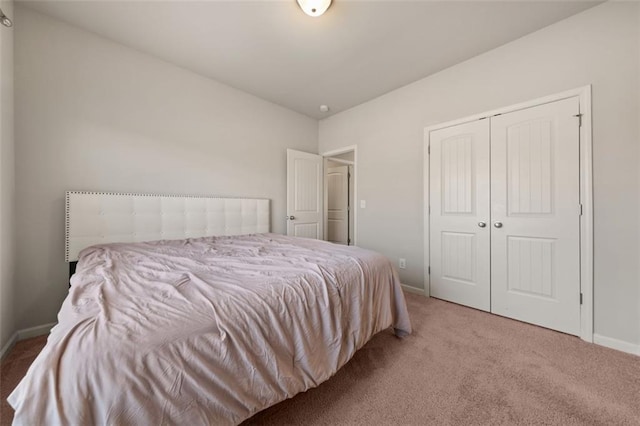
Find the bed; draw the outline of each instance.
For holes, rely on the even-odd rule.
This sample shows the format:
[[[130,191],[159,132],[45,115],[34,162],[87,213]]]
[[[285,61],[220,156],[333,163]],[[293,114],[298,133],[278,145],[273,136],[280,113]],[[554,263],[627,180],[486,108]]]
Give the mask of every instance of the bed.
[[[15,410],[15,424],[237,424],[261,410],[316,386],[331,377],[375,334],[391,327],[400,337],[412,332],[397,274],[387,258],[373,251],[263,232],[249,232],[264,225],[264,207],[240,200],[239,221],[226,212],[222,221],[206,207],[210,200],[200,200],[201,224],[212,233],[210,221],[226,222],[216,231],[227,235],[146,241],[148,234],[139,235],[122,223],[136,223],[123,216],[138,216],[141,210],[134,202],[124,202],[119,208],[117,233],[125,242],[109,242],[115,232],[107,233],[111,211],[99,202],[82,203],[80,232],[72,233],[75,210],[71,206],[67,194],[67,259],[79,258],[71,286],[46,345],[8,400]],[[207,232],[173,219],[177,232],[165,224],[159,228],[173,237],[186,232]],[[69,237],[70,233],[81,237],[82,244]],[[252,223],[233,228],[228,223]],[[97,220],[92,228],[86,216]],[[184,207],[188,202],[171,200]]]

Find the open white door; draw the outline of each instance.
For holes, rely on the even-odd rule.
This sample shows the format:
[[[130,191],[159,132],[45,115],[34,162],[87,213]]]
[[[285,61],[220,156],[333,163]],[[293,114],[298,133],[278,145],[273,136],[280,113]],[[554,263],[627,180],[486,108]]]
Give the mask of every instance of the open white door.
[[[349,213],[348,209],[349,205],[349,166],[328,167],[327,171],[327,228],[327,240],[331,242],[348,245],[349,241]]]
[[[319,155],[288,149],[287,154],[287,235],[306,238],[323,239],[323,159]]]
[[[490,311],[490,261],[489,150],[489,120],[480,120],[435,131],[430,134],[430,201],[431,295],[435,297],[486,311]]]

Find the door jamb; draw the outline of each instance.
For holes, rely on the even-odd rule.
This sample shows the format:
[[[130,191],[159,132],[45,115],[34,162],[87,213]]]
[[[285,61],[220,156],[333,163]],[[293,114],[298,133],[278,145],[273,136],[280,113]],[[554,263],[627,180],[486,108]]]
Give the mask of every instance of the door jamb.
[[[579,97],[579,112],[581,121],[580,132],[580,201],[582,205],[582,214],[580,218],[580,291],[582,295],[582,304],[580,308],[580,338],[588,342],[593,342],[593,311],[594,307],[593,272],[593,168],[591,84],[570,90],[496,109],[467,117],[425,127],[424,132],[424,166],[423,170],[424,218],[424,235],[425,295],[430,296],[430,278],[429,274],[430,260],[429,209],[430,204],[429,195],[429,159],[429,138],[432,131],[491,117],[497,115],[516,111],[574,97]]]
[[[356,205],[357,204],[358,186],[358,180],[357,176],[358,170],[358,158],[357,145],[351,145],[340,148],[324,152],[324,153],[319,154],[326,160],[322,162],[324,167],[327,157],[330,157],[346,153],[353,151],[354,155],[353,167],[354,191],[353,198],[354,204],[351,208],[351,212],[353,215],[353,220],[354,224],[352,245],[357,247],[358,233],[357,234],[358,226],[358,209]],[[328,214],[327,207],[328,209],[328,196],[326,186],[324,188],[324,210],[323,221],[325,221]],[[326,241],[327,235],[327,230],[325,225],[324,232],[324,238]],[[323,169],[323,175],[326,179],[325,171]]]

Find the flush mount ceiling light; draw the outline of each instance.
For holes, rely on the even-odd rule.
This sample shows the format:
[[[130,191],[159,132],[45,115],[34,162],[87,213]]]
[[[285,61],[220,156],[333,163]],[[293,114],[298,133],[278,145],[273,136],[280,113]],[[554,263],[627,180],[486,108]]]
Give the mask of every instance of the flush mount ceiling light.
[[[308,15],[313,17],[317,17],[323,14],[328,9],[331,4],[332,0],[296,0],[301,9]]]

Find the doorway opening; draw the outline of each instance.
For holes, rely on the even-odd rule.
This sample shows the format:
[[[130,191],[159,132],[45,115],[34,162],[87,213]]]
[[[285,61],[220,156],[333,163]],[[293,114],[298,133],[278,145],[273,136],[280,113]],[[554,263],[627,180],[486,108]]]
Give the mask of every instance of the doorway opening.
[[[343,245],[356,245],[356,210],[355,206],[356,194],[356,147],[352,146],[329,152],[323,154],[324,184],[324,240]]]

